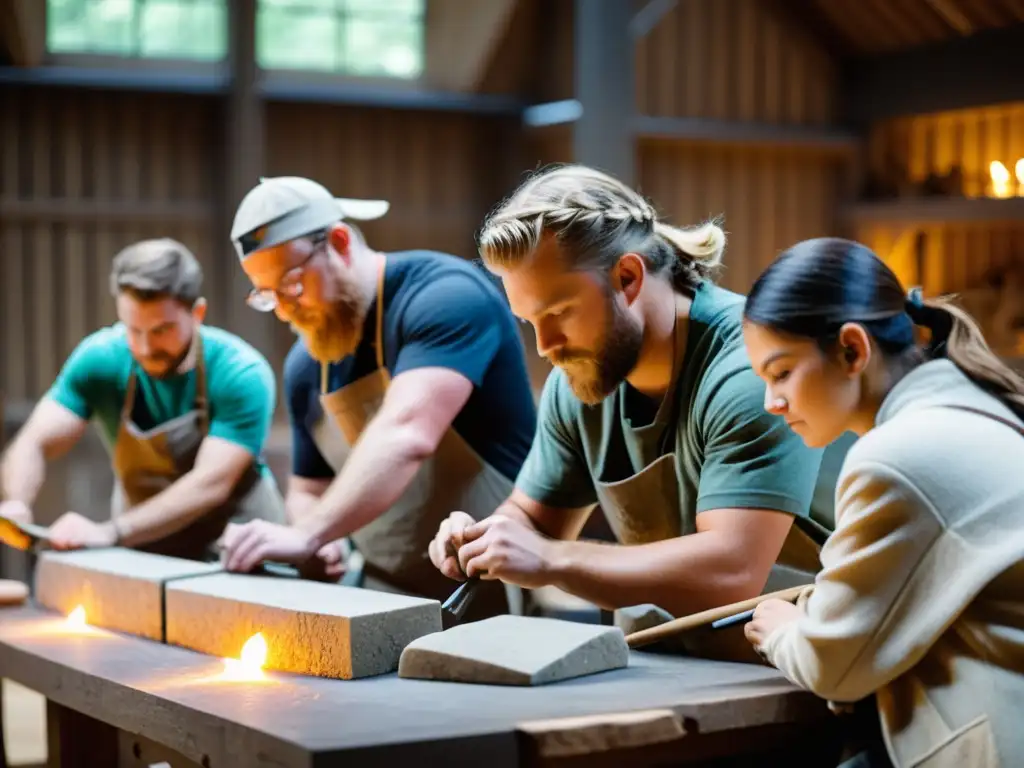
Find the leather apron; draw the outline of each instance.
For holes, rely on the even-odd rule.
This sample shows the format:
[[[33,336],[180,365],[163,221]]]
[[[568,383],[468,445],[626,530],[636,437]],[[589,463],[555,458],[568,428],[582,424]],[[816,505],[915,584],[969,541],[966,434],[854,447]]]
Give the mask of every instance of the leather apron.
[[[514,483],[485,462],[450,426],[431,457],[424,460],[405,491],[386,512],[348,537],[365,559],[366,587],[445,601],[458,585],[439,572],[429,560],[428,547],[442,523],[452,511],[462,510],[479,520],[489,515],[510,496]],[[340,472],[352,448],[382,405],[391,378],[384,362],[383,333],[385,262],[382,258],[377,284],[375,347],[377,369],[334,392],[328,392],[328,365],[321,364],[321,406],[325,417],[313,432],[313,439],[324,458],[336,472]],[[495,581],[483,583],[462,621],[472,621],[507,612],[521,602],[518,589]]]
[[[687,334],[680,332],[681,324],[686,321],[681,301],[677,299],[672,381],[656,416],[656,422],[668,415],[665,437],[660,457],[633,476],[613,483],[594,482],[598,500],[619,543],[625,545],[645,544],[696,533],[696,517],[686,513],[680,495],[676,457],[679,415],[677,383],[684,364]],[[762,594],[800,584],[811,584],[820,565],[820,546],[794,523]],[[741,625],[721,630],[697,629],[680,636],[677,641],[668,641],[665,648],[708,658],[763,663],[744,636]],[[627,633],[668,621],[668,612],[651,607],[641,624],[635,623],[629,614],[642,616],[643,612],[636,609],[616,613],[615,623]],[[659,614],[662,618],[652,621],[651,617]]]
[[[187,413],[149,430],[142,431],[132,420],[137,382],[134,365],[129,379],[116,442],[113,452],[114,490],[111,507],[112,517],[116,517],[156,495],[192,469],[209,424],[205,363],[201,335],[196,334],[196,390],[194,408]],[[284,524],[286,520],[283,500],[275,482],[269,475],[265,476],[253,461],[236,485],[226,503],[207,512],[184,528],[163,538],[135,548],[144,551],[195,560],[217,561],[219,555],[215,544],[229,522],[242,523],[257,519]]]

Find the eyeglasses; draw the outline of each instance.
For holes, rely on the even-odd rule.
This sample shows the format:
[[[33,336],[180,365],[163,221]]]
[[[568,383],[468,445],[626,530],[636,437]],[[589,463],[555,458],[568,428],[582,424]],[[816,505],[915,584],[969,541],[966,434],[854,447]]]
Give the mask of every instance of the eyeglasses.
[[[276,288],[258,289],[252,289],[246,297],[246,302],[250,308],[260,312],[271,312],[279,306],[281,299],[288,301],[295,301],[303,295],[304,289],[302,279],[309,263],[320,251],[326,240],[315,241],[313,248],[302,262],[286,272]]]

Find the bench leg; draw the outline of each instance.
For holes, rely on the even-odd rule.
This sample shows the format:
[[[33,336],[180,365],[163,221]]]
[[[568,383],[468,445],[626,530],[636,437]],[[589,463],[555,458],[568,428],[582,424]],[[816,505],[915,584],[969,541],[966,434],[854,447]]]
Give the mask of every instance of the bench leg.
[[[48,768],[90,768],[98,766],[118,766],[118,730],[114,727],[83,714],[48,700],[46,708],[47,720]]]

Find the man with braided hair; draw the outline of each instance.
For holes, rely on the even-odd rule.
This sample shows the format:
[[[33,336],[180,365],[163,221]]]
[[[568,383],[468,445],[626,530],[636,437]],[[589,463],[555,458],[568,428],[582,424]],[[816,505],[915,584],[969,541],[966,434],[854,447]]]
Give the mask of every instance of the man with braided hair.
[[[711,278],[725,247],[725,234],[714,222],[683,230],[662,223],[646,199],[616,179],[585,166],[571,165],[542,170],[528,179],[488,217],[479,235],[479,251],[487,267],[502,279],[514,313],[534,327],[538,352],[556,366],[543,388],[534,443],[510,497],[482,522],[456,510],[441,526],[429,553],[434,564],[451,579],[498,579],[527,588],[553,585],[609,610],[650,603],[677,617],[748,598],[765,591],[813,581],[818,549],[832,526],[827,514],[815,519],[810,510],[823,454],[804,446],[783,420],[764,411],[765,387],[748,363],[741,334],[742,297],[714,285]],[[621,546],[575,540],[594,507],[601,506]],[[728,645],[746,658],[738,630],[733,644],[716,632],[713,645],[691,637],[688,650],[716,654]]]

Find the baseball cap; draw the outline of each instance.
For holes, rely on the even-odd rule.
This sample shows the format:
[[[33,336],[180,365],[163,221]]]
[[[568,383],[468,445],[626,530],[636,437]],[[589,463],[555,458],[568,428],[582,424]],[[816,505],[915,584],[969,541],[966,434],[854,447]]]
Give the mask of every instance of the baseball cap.
[[[389,201],[336,198],[322,185],[309,179],[298,177],[261,178],[260,183],[247,193],[237,209],[231,231],[231,239],[241,261],[253,252],[280,244],[326,228],[341,219],[364,220],[378,219],[386,214],[390,206]]]

